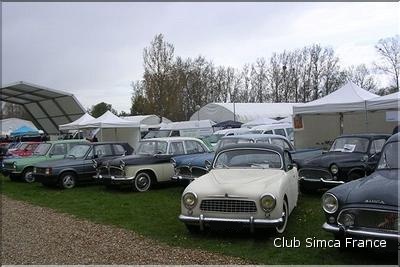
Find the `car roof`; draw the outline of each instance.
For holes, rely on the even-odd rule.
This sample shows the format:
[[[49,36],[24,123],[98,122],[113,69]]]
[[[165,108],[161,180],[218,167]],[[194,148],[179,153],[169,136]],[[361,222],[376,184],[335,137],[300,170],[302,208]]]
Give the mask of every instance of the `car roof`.
[[[230,136],[225,136],[220,139],[246,139],[259,140],[263,140],[271,138],[276,138],[283,139],[289,141],[287,138],[281,135],[267,134],[244,134],[240,135]]]
[[[248,132],[251,130],[247,128],[228,128],[230,129],[225,129],[216,131],[212,134],[224,134],[232,132],[234,133],[237,132]]]
[[[251,128],[251,130],[270,130],[274,129],[289,128],[293,128],[292,124],[288,123],[275,123],[277,124],[260,125],[256,126]]]
[[[400,133],[397,133],[389,137],[389,140],[388,138],[387,143],[392,142],[399,142],[400,140]]]
[[[391,136],[389,134],[385,134],[369,133],[362,133],[360,134],[347,134],[339,136],[338,138],[345,137],[355,137],[370,138],[368,139],[375,138],[387,138]]]
[[[53,144],[62,143],[88,143],[90,142],[84,139],[68,139],[66,140],[62,140],[48,141],[42,142],[45,143]]]
[[[143,139],[139,142],[146,141],[178,141],[191,140],[203,142],[200,139],[192,137],[161,137],[159,138],[155,138]]]
[[[284,149],[276,145],[274,145],[263,143],[242,143],[240,144],[233,144],[225,146],[221,148],[216,151],[216,154],[220,153],[222,151],[236,149],[244,149],[248,148],[255,149],[267,149],[275,151],[283,155]]]

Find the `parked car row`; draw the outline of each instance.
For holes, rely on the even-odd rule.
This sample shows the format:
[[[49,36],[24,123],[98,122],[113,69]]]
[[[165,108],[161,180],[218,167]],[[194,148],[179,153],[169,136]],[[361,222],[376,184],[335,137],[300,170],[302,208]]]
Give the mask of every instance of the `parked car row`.
[[[398,159],[399,135],[365,134],[340,136],[334,142],[330,150],[326,153],[318,149],[308,149],[296,150],[288,139],[282,135],[260,134],[245,134],[221,137],[214,152],[200,139],[188,137],[174,137],[142,139],[135,152],[127,143],[113,142],[92,143],[82,140],[68,140],[40,143],[31,157],[6,159],[3,163],[3,173],[8,174],[11,180],[22,179],[28,182],[37,181],[46,186],[56,185],[65,189],[70,189],[81,183],[96,182],[108,187],[129,187],[138,192],[144,192],[150,190],[154,184],[171,181],[188,181],[189,185],[184,189],[181,200],[181,213],[179,217],[190,232],[197,232],[209,228],[247,228],[252,232],[261,228],[274,229],[279,235],[285,231],[290,216],[298,203],[299,188],[305,193],[312,190],[332,188],[322,196],[322,205],[327,221],[322,228],[334,234],[336,238],[341,239],[348,235],[360,236],[366,238],[381,238],[395,241],[399,239],[398,226]]]

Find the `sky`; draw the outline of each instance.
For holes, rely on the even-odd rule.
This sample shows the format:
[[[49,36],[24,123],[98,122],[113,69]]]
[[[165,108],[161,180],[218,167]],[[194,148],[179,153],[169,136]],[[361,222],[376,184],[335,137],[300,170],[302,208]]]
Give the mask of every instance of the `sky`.
[[[379,39],[393,36],[399,33],[399,3],[203,3],[23,3],[6,3],[2,2],[2,86],[19,80],[73,93],[86,109],[102,101],[109,103],[119,111],[130,111],[131,82],[142,78],[143,70],[142,48],[147,47],[156,34],[162,33],[167,41],[175,45],[175,54],[182,57],[195,57],[202,55],[216,64],[241,68],[244,64],[254,62],[259,57],[268,57],[274,52],[299,48],[316,43],[334,48],[342,66],[365,64],[369,65],[378,59],[374,47]]]

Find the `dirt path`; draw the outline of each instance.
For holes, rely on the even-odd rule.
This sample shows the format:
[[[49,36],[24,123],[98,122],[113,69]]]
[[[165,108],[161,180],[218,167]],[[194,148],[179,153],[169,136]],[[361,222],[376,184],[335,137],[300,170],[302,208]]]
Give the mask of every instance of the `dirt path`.
[[[199,250],[179,248],[165,245],[127,230],[105,225],[97,224],[76,218],[70,215],[58,213],[50,209],[36,206],[2,196],[2,243],[2,264],[164,264],[246,264],[244,260]]]

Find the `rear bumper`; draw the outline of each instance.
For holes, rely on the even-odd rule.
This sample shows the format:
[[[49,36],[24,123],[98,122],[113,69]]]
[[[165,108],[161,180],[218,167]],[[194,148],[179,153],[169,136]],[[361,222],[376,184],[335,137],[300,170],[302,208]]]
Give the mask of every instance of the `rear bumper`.
[[[249,230],[252,231],[256,228],[270,228],[280,226],[284,221],[284,214],[282,214],[282,217],[277,219],[258,219],[251,216],[247,219],[229,218],[207,217],[202,214],[199,216],[192,216],[180,215],[179,220],[186,224],[194,225],[198,225],[202,231],[205,226],[209,226],[213,223],[221,223],[225,225],[228,224],[240,224],[251,229]]]
[[[325,231],[330,232],[337,235],[344,235],[357,236],[361,237],[378,239],[393,240],[399,240],[400,238],[400,237],[399,233],[392,233],[382,232],[374,230],[368,229],[354,229],[346,228],[341,226],[328,224],[329,223],[325,223],[321,226]]]

